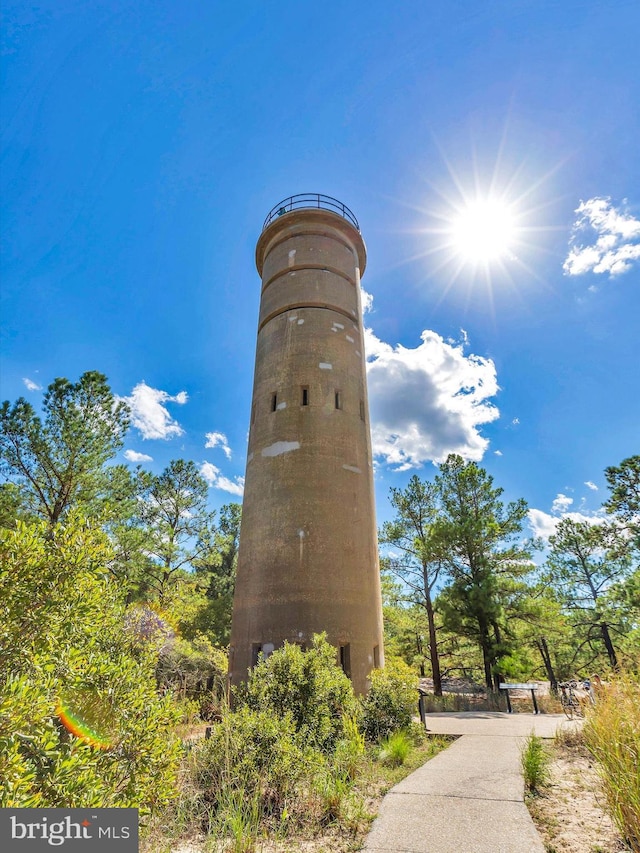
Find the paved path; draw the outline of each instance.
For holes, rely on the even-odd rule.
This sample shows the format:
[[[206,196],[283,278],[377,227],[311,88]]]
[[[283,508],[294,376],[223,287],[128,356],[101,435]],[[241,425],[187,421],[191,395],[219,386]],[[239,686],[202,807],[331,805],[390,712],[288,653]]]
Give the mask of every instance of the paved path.
[[[524,803],[524,789],[520,765],[520,751],[525,738],[533,731],[541,737],[553,737],[558,727],[574,727],[561,715],[508,714],[493,712],[427,714],[427,730],[433,733],[462,735],[453,744],[390,790],[383,800],[380,811],[363,848],[370,853],[544,853],[544,847]]]

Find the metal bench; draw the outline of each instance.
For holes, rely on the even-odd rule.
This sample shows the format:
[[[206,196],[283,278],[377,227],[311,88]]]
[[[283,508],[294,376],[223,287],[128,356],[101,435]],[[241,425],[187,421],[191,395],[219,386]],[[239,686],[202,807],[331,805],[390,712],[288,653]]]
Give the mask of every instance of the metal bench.
[[[535,683],[499,683],[499,689],[505,691],[508,713],[513,713],[509,693],[512,690],[530,690],[535,714],[540,714],[536,700],[535,691],[538,689],[539,685]]]

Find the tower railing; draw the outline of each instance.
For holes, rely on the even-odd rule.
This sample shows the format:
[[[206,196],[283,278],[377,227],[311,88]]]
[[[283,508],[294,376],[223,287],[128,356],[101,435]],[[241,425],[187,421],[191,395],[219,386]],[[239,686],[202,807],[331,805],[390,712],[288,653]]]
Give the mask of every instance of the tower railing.
[[[360,232],[358,221],[352,211],[343,203],[332,197],[317,193],[305,193],[291,196],[282,200],[271,209],[264,222],[262,230],[264,231],[271,222],[278,217],[297,209],[310,208],[322,209],[337,213],[350,222]]]

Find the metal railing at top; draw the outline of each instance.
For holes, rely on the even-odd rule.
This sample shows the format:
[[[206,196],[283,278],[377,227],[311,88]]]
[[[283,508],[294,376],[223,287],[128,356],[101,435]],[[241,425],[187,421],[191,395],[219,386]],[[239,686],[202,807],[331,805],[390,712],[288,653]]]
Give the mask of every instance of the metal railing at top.
[[[283,200],[273,207],[264,222],[262,231],[276,218],[294,210],[306,208],[315,208],[327,210],[337,213],[347,220],[360,232],[358,221],[354,214],[345,204],[334,198],[318,193],[296,194]]]

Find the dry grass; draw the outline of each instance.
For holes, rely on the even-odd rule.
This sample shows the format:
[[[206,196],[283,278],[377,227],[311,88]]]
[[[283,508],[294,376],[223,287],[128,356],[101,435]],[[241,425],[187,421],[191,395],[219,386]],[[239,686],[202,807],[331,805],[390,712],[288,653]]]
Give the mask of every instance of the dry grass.
[[[619,677],[609,685],[600,689],[595,706],[588,715],[584,730],[586,746],[597,762],[609,810],[621,833],[628,841],[633,850],[640,850],[640,685],[630,677]]]
[[[490,694],[452,693],[439,697],[429,694],[424,697],[425,712],[430,713],[480,711],[501,711],[506,710],[506,700],[498,694]]]
[[[435,697],[432,692],[433,688],[432,679],[421,679],[421,687],[427,694],[424,699],[426,712],[503,711],[507,711],[506,696],[504,692],[488,693],[481,685],[462,679],[443,679],[443,697]],[[557,696],[551,692],[548,681],[537,681],[536,700],[540,713],[562,713],[562,706]],[[509,696],[514,713],[530,713],[534,710],[530,690],[511,690]],[[586,705],[588,702],[587,693],[578,689],[577,694],[580,701]]]
[[[535,695],[540,713],[547,714],[563,713],[563,709],[558,697],[550,691],[544,692],[540,691]]]
[[[547,786],[536,794],[527,797],[527,804],[535,824],[543,839],[547,853],[620,853],[628,850],[606,810],[606,802],[594,761],[584,744],[584,738],[579,730],[561,729],[551,749],[550,777]]]

